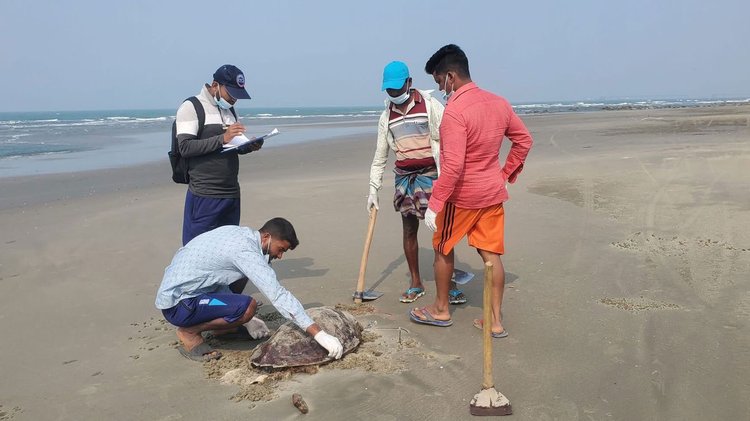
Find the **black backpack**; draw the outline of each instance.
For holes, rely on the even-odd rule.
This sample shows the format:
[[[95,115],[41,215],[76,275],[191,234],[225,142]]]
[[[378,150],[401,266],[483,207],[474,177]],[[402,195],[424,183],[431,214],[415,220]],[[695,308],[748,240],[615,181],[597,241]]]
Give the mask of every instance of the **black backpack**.
[[[172,178],[175,183],[188,184],[189,182],[188,164],[187,159],[182,157],[179,151],[176,129],[176,120],[172,126],[172,136],[171,149],[168,153],[169,158],[172,169]],[[205,124],[205,112],[203,107],[199,100],[194,96],[184,100],[189,101],[194,105],[198,120],[198,124],[197,139],[201,138],[203,129]]]
[[[185,184],[189,184],[188,159],[181,156],[179,149],[176,130],[176,120],[172,126],[172,140],[171,149],[168,153],[169,158],[172,169],[172,178],[175,183]],[[192,103],[196,112],[198,120],[198,124],[197,139],[201,139],[205,123],[205,111],[201,102],[194,96],[184,100]],[[230,110],[234,117],[235,121],[239,121],[236,113],[233,107]]]

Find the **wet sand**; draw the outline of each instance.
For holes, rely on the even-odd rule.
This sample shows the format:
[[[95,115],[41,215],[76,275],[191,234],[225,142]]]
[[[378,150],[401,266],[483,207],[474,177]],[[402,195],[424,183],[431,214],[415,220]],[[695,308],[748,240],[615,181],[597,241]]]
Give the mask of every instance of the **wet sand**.
[[[503,311],[509,338],[494,341],[495,386],[512,401],[515,420],[577,419],[746,419],[750,417],[750,229],[750,106],[706,108],[600,112],[525,116],[536,143],[506,206],[506,292]],[[152,305],[164,269],[179,245],[185,187],[172,183],[165,163],[76,174],[0,179],[0,376],[0,419],[26,420],[141,419],[296,419],[302,415],[291,403],[291,394],[300,393],[310,407],[306,419],[469,419],[468,402],[482,387],[481,333],[470,325],[480,314],[482,260],[463,242],[457,249],[457,267],[478,274],[465,288],[469,303],[453,307],[454,326],[446,329],[413,324],[398,298],[407,284],[408,270],[402,253],[400,217],[389,207],[393,176],[387,171],[367,274],[367,284],[386,294],[358,317],[372,332],[359,351],[313,373],[296,373],[259,393],[244,393],[242,371],[221,380],[231,370],[243,369],[243,358],[257,342],[224,344],[225,361],[201,365],[182,358],[174,348],[175,333]],[[242,224],[256,227],[273,216],[286,216],[296,226],[301,245],[274,266],[281,280],[308,307],[351,303],[367,224],[365,198],[374,142],[374,134],[270,149],[241,158]],[[428,293],[414,305],[424,305],[434,298],[429,232],[420,227],[420,262]]]

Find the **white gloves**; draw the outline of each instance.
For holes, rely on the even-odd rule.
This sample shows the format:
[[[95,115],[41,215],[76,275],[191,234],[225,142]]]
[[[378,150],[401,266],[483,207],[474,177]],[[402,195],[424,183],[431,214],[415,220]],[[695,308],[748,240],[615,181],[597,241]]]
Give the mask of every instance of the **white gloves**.
[[[378,199],[377,190],[371,188],[367,200],[366,212],[367,210],[368,214],[373,206],[378,210],[379,210],[379,206]]]
[[[427,227],[430,231],[435,232],[437,228],[436,225],[436,218],[437,214],[432,210],[428,208],[425,213],[424,222]]]
[[[248,322],[244,324],[248,332],[253,339],[259,339],[264,338],[270,336],[270,331],[265,322],[255,317]]]
[[[339,339],[321,330],[313,338],[324,348],[329,352],[328,356],[337,359],[341,358],[343,351],[343,347]]]

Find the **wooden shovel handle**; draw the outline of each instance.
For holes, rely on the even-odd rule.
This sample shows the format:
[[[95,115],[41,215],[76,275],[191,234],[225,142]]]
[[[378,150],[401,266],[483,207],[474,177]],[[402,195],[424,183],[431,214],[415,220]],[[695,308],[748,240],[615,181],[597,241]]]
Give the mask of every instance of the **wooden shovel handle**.
[[[491,336],[492,322],[492,296],[493,266],[491,262],[485,262],[483,305],[483,355],[484,359],[483,364],[483,389],[488,389],[494,386],[492,370],[492,340]]]
[[[368,257],[376,220],[377,218],[377,209],[373,206],[371,209],[369,217],[369,223],[362,256],[356,290],[355,298],[354,302],[358,304],[362,302],[361,294],[364,290],[365,276]]]

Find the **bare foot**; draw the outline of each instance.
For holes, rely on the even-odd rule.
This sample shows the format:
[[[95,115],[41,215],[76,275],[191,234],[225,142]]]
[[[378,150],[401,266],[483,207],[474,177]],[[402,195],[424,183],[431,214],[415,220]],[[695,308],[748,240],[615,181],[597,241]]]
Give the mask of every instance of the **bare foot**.
[[[446,310],[442,312],[438,311],[434,305],[432,305],[419,308],[419,307],[412,309],[415,316],[422,320],[428,320],[429,318],[425,313],[425,311],[429,313],[435,320],[443,321],[447,321],[451,320],[450,311]]]
[[[502,327],[502,323],[498,323],[500,324],[493,324],[491,327],[491,332],[495,333],[497,334],[502,333],[505,331],[503,325]],[[479,329],[483,329],[483,319],[474,319],[473,322],[474,327],[478,328]]]

